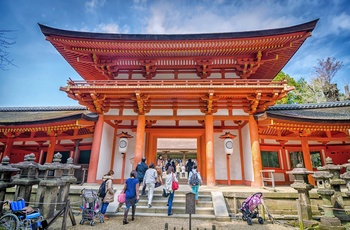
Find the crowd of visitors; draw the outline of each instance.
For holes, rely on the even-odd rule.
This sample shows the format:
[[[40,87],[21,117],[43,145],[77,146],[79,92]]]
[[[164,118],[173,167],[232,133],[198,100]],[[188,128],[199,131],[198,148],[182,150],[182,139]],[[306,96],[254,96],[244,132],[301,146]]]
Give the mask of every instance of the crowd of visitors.
[[[145,156],[137,165],[134,170],[131,171],[130,176],[125,182],[122,192],[126,195],[125,203],[120,202],[116,211],[119,212],[121,207],[125,204],[123,224],[128,224],[128,214],[131,207],[132,211],[132,216],[131,221],[135,220],[136,205],[140,198],[139,191],[142,185],[141,195],[148,195],[148,203],[147,201],[148,208],[152,208],[152,204],[154,189],[164,184],[163,191],[168,199],[167,203],[168,209],[167,214],[169,216],[173,215],[172,210],[176,187],[174,188],[173,182],[177,184],[180,178],[186,178],[187,174],[188,183],[195,195],[196,203],[198,203],[198,191],[202,181],[196,162],[190,159],[189,158],[185,165],[181,160],[174,160],[168,159],[166,162],[160,154],[157,159],[156,166],[154,163],[146,164],[146,160]],[[108,182],[106,185],[109,195],[101,201],[102,205],[101,211],[105,218],[105,220],[109,220],[105,215],[108,204],[113,201],[114,194],[112,181],[114,172],[111,170],[106,174],[104,175],[103,180]],[[165,177],[163,174],[164,171]]]

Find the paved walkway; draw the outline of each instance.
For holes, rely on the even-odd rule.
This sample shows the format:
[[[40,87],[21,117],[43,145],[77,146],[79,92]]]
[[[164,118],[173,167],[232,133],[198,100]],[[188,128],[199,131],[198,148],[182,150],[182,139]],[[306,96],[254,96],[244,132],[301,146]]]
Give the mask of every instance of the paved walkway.
[[[164,230],[166,222],[168,225],[168,229],[171,230],[178,229],[189,230],[189,218],[176,218],[175,215],[172,217],[135,217],[135,221],[131,221],[130,215],[128,216],[129,224],[125,225],[122,224],[123,216],[113,216],[108,220],[103,223],[96,222],[95,226],[90,226],[88,222],[83,225],[80,225],[79,222],[81,220],[81,216],[76,216],[77,225],[73,227],[69,219],[67,223],[67,229],[74,230],[84,230],[89,229],[108,230],[115,229],[136,230],[134,229],[143,230]],[[215,226],[216,230],[229,230],[233,229],[238,230],[242,230],[246,229],[253,230],[295,230],[300,229],[289,225],[287,223],[279,222],[273,224],[268,221],[261,225],[257,221],[257,219],[253,219],[253,225],[247,225],[247,223],[242,220],[233,220],[229,222],[221,222],[209,220],[197,219],[192,219],[191,224],[191,229],[194,230],[211,230],[213,225]],[[56,223],[49,230],[57,230],[61,229],[61,219],[58,219]]]
[[[67,220],[67,225],[68,229],[75,229],[80,230],[88,228],[97,228],[100,230],[107,229],[124,229],[161,230],[165,229],[165,225],[168,224],[169,230],[178,229],[189,229],[189,217],[185,218],[183,216],[178,216],[175,214],[171,217],[155,217],[151,216],[147,217],[143,216],[136,216],[134,221],[130,221],[131,215],[129,213],[129,224],[125,225],[122,225],[122,221],[123,217],[119,215],[115,215],[115,211],[119,203],[115,201],[108,206],[107,215],[111,218],[103,223],[99,223],[98,219],[94,227],[93,227],[86,223],[84,225],[80,225],[81,215],[74,216],[78,225],[72,226],[70,219]],[[262,225],[258,223],[257,219],[253,219],[253,225],[249,226],[246,222],[240,219],[233,219],[228,222],[219,222],[214,220],[196,219],[191,219],[191,229],[210,230],[214,224],[216,229],[235,229],[264,230],[277,230],[298,229],[285,222],[277,221],[277,223],[273,224],[268,220]],[[224,186],[226,185],[211,187],[203,185],[201,186],[199,191],[211,191],[234,192],[251,192],[252,194],[257,192],[272,193],[275,191],[262,188],[257,188],[246,186]],[[71,189],[80,189],[85,188],[98,190],[99,184],[85,184],[81,186],[72,184]],[[294,189],[288,186],[276,187],[277,192],[296,192]],[[192,190],[188,185],[180,184],[179,191],[189,192]],[[61,218],[49,229],[55,230],[61,229]],[[119,194],[124,185],[122,184],[114,184],[114,189],[116,190],[116,194]]]

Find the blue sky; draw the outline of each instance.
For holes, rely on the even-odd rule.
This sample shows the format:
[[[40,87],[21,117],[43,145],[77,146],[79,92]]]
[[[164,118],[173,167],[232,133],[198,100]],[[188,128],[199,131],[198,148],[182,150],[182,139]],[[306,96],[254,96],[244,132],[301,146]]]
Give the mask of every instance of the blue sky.
[[[79,105],[58,88],[66,85],[68,79],[78,80],[82,79],[45,38],[38,27],[38,23],[57,28],[69,30],[110,33],[162,34],[232,32],[269,29],[292,26],[310,21],[319,18],[318,24],[312,35],[304,44],[285,67],[283,71],[296,79],[303,77],[307,79],[311,78],[318,59],[325,59],[331,56],[343,62],[344,66],[337,74],[333,81],[343,91],[344,85],[350,84],[350,1],[346,0],[248,0],[155,0],[59,0],[0,0],[0,30],[15,30],[7,36],[15,40],[16,44],[7,49],[16,66],[8,66],[6,71],[0,70],[0,106],[44,106]]]

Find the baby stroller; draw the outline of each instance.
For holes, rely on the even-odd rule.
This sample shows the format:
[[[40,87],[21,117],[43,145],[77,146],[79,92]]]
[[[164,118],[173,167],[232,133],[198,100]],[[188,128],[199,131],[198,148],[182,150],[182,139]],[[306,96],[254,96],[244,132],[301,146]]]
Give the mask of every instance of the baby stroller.
[[[244,221],[247,221],[248,225],[252,225],[252,219],[254,218],[258,218],[258,222],[261,224],[265,223],[264,222],[264,219],[261,217],[259,215],[258,205],[261,204],[262,204],[262,195],[261,191],[250,196],[242,203],[242,207],[240,209],[243,215],[242,218]]]
[[[98,198],[97,194],[94,190],[90,189],[86,189],[84,188],[81,192],[82,202],[82,206],[80,207],[82,211],[82,218],[80,222],[81,225],[83,225],[85,221],[91,222],[90,223],[90,225],[93,226],[95,225],[95,219],[99,220],[101,224],[102,222],[103,224],[104,220],[103,216],[100,211],[98,202]]]

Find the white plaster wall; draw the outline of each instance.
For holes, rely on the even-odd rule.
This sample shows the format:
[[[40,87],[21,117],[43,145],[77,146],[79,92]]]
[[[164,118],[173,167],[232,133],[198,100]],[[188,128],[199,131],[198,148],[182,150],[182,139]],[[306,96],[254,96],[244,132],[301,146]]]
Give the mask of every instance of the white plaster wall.
[[[177,114],[178,116],[185,115],[205,115],[198,109],[179,109],[178,111],[177,109]]]
[[[111,109],[106,113],[104,114],[106,115],[118,115],[119,113],[119,109]]]
[[[128,141],[128,146],[127,151],[125,157],[126,157],[125,161],[125,165],[124,178],[125,179],[129,178],[130,173],[133,168],[133,160],[135,149],[136,137],[136,133],[126,129],[127,130],[120,130],[119,134],[122,131],[127,133],[133,136],[133,138],[129,138]],[[117,141],[116,148],[115,163],[114,161],[115,168],[118,172],[118,177],[116,178],[120,179],[121,177],[122,163],[122,159],[123,155],[119,152],[119,138],[117,138],[116,141]]]
[[[240,180],[242,179],[241,168],[241,160],[239,148],[239,144],[238,131],[236,130],[223,130],[223,132],[221,133],[216,133],[214,134],[215,164],[215,179],[220,180],[227,180],[227,166],[225,150],[224,144],[224,140],[219,138],[222,133],[229,132],[232,134],[237,136],[237,137],[233,139],[234,149],[233,154],[231,154],[230,159],[230,166],[231,170],[230,173],[231,180]]]
[[[119,151],[119,142],[120,138],[117,137],[114,151],[112,152],[113,145],[113,141],[114,129],[109,125],[105,123],[103,129],[100,152],[99,163],[98,161],[97,178],[95,179],[101,179],[103,175],[109,171],[111,163],[109,159],[112,159],[112,154],[114,154],[114,162],[113,166],[114,176],[115,179],[121,179],[122,169],[123,155]],[[135,139],[136,133],[132,132],[132,130],[122,129],[124,130],[118,130],[118,133],[126,132],[135,138],[128,139],[128,146],[127,151],[125,154],[126,159],[125,160],[125,164],[124,179],[129,178],[130,173],[133,168],[132,165],[131,160],[134,156],[135,146]]]
[[[98,163],[96,178],[97,180],[102,179],[102,176],[107,173],[110,169],[111,162],[110,162],[112,151],[113,144],[112,146],[113,140],[114,130],[111,126],[106,123],[104,123],[102,133],[100,152]]]
[[[145,114],[148,116],[157,115],[168,116],[172,116],[173,114],[173,110],[171,109],[165,110],[167,109],[161,110],[163,109],[152,109],[149,113]]]
[[[215,114],[215,116],[219,115],[223,115],[224,117],[224,115],[228,115],[228,110],[226,109],[218,109],[218,110]]]
[[[251,150],[250,138],[250,134],[249,123],[242,128],[242,138],[243,138],[242,142],[243,148],[243,152],[244,166],[245,180],[254,182],[252,157]]]
[[[80,143],[80,144],[83,143],[92,143],[93,142],[93,138],[92,137],[90,138],[84,138]]]

